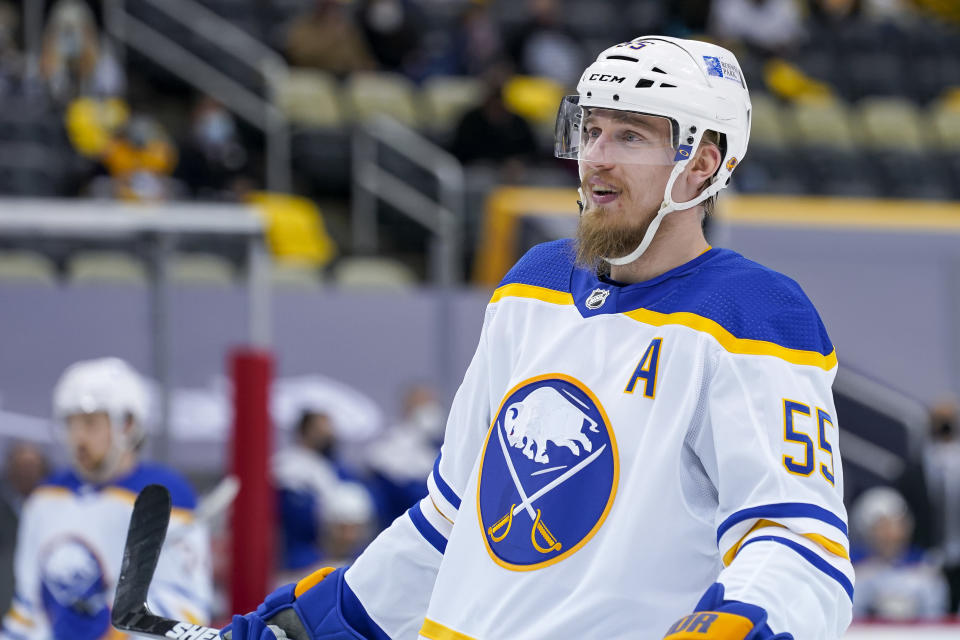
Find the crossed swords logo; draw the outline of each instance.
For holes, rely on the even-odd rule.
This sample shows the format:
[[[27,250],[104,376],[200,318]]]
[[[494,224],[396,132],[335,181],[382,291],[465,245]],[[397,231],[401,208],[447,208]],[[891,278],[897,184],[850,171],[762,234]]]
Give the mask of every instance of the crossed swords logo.
[[[521,500],[520,504],[512,504],[506,515],[489,527],[487,531],[493,541],[498,542],[505,538],[511,530],[514,516],[525,510],[533,523],[531,530],[531,542],[537,551],[545,554],[562,549],[562,543],[556,539],[543,521],[541,510],[533,507],[534,502],[547,494],[571,478],[597,459],[607,447],[606,443],[574,466],[538,490],[528,497],[524,488],[520,481],[503,435],[503,427],[498,420],[496,430],[500,446],[511,477]],[[536,538],[538,533],[545,543],[541,545]]]

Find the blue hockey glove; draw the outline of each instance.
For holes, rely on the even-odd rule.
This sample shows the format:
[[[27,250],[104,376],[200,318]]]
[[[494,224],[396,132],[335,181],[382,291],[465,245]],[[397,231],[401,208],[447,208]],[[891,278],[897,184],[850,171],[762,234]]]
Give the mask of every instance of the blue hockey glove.
[[[232,623],[221,631],[221,637],[233,640],[284,640],[270,629],[268,625],[275,625],[287,632],[290,636],[312,640],[389,640],[388,636],[367,616],[359,601],[346,584],[343,577],[345,569],[324,568],[317,571],[295,584],[288,584],[271,593],[255,611],[244,616],[234,616]]]
[[[101,638],[109,629],[110,616],[106,596],[107,591],[100,563],[88,547],[78,540],[68,540],[54,549],[46,559],[41,570],[41,591],[42,603],[55,640],[95,640]]]
[[[793,640],[793,636],[788,633],[774,634],[767,624],[767,613],[762,607],[738,601],[724,600],[724,586],[720,583],[714,583],[703,595],[695,608],[695,612],[678,620],[667,632],[663,640]]]

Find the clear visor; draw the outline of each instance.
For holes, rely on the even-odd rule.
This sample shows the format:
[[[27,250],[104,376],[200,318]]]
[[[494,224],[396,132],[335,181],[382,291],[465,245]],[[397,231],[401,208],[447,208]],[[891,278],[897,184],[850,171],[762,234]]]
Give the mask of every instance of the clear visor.
[[[579,104],[579,96],[572,95],[564,97],[558,113],[555,132],[555,156],[559,158],[574,159],[582,163],[609,164],[668,165],[689,158],[691,151],[689,145],[676,145],[676,129],[674,121],[669,118],[637,112],[595,107],[584,107]]]

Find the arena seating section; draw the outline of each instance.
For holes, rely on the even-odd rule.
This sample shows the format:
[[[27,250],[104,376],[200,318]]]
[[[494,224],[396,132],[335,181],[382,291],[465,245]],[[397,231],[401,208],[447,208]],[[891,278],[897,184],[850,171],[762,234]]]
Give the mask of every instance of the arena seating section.
[[[799,194],[907,198],[960,199],[960,26],[924,18],[909,27],[861,22],[828,31],[812,29],[806,44],[786,56],[789,64],[831,88],[832,99],[786,101],[768,90],[766,61],[744,48],[738,50],[754,98],[754,120],[749,156],[734,177],[734,188],[745,193]],[[294,69],[277,96],[293,127],[294,191],[309,197],[346,198],[350,183],[350,138],[353,124],[373,113],[387,113],[444,146],[449,143],[460,114],[479,101],[484,91],[479,77],[432,77],[418,84],[399,74],[367,72],[340,79],[318,70]],[[0,111],[0,193],[19,195],[71,195],[77,192],[76,175],[90,168],[70,152],[59,111],[32,101],[29,108],[8,107]],[[589,57],[613,41],[669,27],[659,0],[612,1],[566,0],[564,18]],[[312,5],[314,0],[201,0],[203,4],[280,51],[288,22]],[[263,94],[263,79],[195,38],[186,30],[152,11],[148,3],[129,0],[129,10],[246,86]],[[533,122],[541,148],[526,181],[541,184],[563,184],[571,173],[551,157],[550,122]],[[127,66],[131,86],[149,86],[190,96],[192,92],[133,52]],[[427,32],[449,38],[463,3],[426,2]],[[491,2],[504,33],[523,20],[524,2]],[[254,134],[250,139],[255,153],[262,142]]]

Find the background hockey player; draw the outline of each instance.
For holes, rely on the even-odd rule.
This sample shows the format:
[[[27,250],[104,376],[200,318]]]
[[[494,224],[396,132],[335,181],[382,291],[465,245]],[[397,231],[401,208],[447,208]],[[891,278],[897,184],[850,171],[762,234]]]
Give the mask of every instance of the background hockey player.
[[[271,594],[256,612],[233,619],[234,640],[265,640],[275,635],[266,626],[277,612],[293,607],[310,638],[501,638],[831,639],[840,637],[850,621],[853,584],[832,391],[837,356],[816,311],[796,283],[731,251],[708,246],[700,223],[747,150],[751,105],[739,64],[728,50],[706,43],[650,35],[606,49],[581,77],[577,95],[564,99],[557,120],[556,155],[579,161],[583,210],[576,239],[535,246],[506,276],[487,307],[479,345],[449,414],[443,447],[428,480],[429,495],[379,536],[347,570],[321,571]]]
[[[0,631],[1,640],[93,640],[124,637],[109,627],[110,607],[122,558],[122,551],[134,499],[141,488],[156,482],[169,488],[174,508],[166,544],[150,593],[151,607],[162,615],[200,622],[207,621],[212,594],[208,535],[202,526],[191,521],[196,496],[186,480],[170,468],[139,461],[139,451],[144,435],[143,425],[147,410],[147,390],[139,375],[123,360],[108,358],[75,363],[64,372],[53,393],[54,412],[69,449],[74,468],[55,473],[32,493],[22,510],[15,561],[15,597]]]

